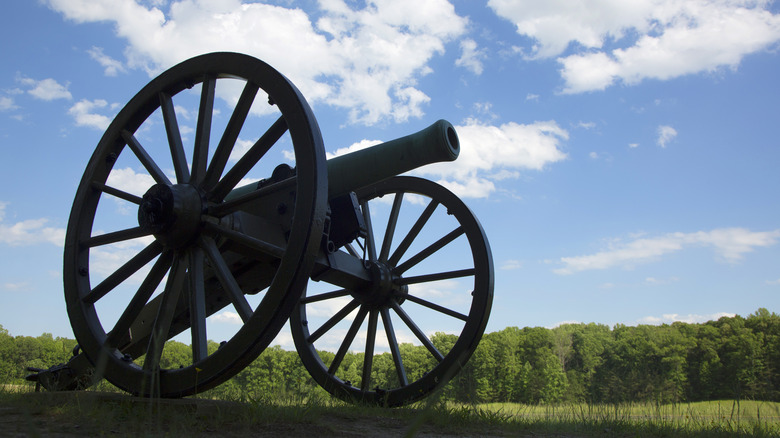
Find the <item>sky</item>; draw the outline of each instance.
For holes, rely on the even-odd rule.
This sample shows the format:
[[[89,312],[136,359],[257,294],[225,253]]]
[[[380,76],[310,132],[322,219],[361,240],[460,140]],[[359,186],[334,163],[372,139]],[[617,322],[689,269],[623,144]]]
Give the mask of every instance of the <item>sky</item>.
[[[780,171],[780,84],[780,4],[762,0],[547,0],[451,0],[300,1],[8,0],[0,17],[0,296],[0,324],[13,335],[36,336],[44,332],[72,338],[62,290],[63,240],[76,189],[96,144],[114,116],[136,92],[162,71],[192,56],[215,51],[242,52],[264,60],[295,83],[315,111],[328,153],[389,140],[420,130],[441,118],[451,121],[458,133],[462,150],[458,161],[424,167],[413,173],[441,183],[459,195],[475,213],[489,237],[495,268],[495,296],[487,331],[530,326],[552,327],[569,322],[634,325],[705,321],[735,314],[746,316],[761,307],[780,312]],[[278,342],[289,348],[287,336]]]

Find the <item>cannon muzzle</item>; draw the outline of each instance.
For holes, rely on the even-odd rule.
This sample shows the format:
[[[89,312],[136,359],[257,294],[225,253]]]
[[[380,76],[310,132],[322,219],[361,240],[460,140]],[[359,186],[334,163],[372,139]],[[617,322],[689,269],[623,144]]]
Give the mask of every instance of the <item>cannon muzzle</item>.
[[[416,133],[327,160],[329,192],[330,199],[389,178],[432,163],[455,160],[459,154],[459,142],[454,127],[446,120],[440,120]]]

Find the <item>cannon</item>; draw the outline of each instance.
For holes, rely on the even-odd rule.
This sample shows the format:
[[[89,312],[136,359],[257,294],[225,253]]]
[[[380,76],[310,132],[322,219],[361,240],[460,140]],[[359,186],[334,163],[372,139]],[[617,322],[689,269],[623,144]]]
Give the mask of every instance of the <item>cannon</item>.
[[[447,382],[469,359],[484,332],[492,302],[494,275],[491,252],[485,232],[469,208],[450,191],[432,181],[400,174],[430,163],[456,160],[460,146],[454,127],[442,120],[415,134],[327,160],[317,119],[299,91],[287,78],[257,58],[235,53],[212,53],[186,60],[159,75],[139,91],[115,117],[97,145],[79,184],[68,223],[64,252],[64,291],[67,311],[78,345],[71,362],[29,376],[49,389],[78,389],[102,377],[131,394],[147,397],[183,397],[213,388],[245,368],[272,342],[288,320],[297,352],[313,379],[334,396],[347,400],[395,407],[423,398]],[[371,382],[377,351],[389,352],[394,372],[385,388]],[[161,363],[163,350],[170,339],[181,339],[192,352],[175,364]],[[216,348],[208,339],[228,326],[235,328]],[[350,371],[343,362],[349,351],[364,353]],[[409,343],[423,344],[427,357],[410,357]],[[233,107],[224,112],[219,104],[225,101]],[[451,334],[432,338],[435,330]]]

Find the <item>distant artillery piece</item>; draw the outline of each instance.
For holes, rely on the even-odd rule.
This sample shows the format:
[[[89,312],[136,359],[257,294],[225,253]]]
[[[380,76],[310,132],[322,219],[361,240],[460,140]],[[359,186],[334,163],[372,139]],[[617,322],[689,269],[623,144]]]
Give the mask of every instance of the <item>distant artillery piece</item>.
[[[103,377],[121,389],[143,397],[183,397],[218,386],[247,366],[270,344],[288,319],[298,354],[315,381],[334,396],[347,400],[395,406],[421,399],[446,383],[469,359],[484,332],[492,302],[494,275],[490,247],[481,225],[464,203],[444,187],[423,179],[397,175],[433,162],[456,160],[460,146],[453,126],[441,120],[418,133],[326,161],[320,130],[308,103],[288,79],[260,60],[237,53],[212,53],[181,62],[151,81],[118,114],[104,134],[88,164],[77,191],[69,221],[64,252],[64,289],[68,313],[78,346],[71,361],[27,377],[50,390],[78,389]],[[222,89],[241,90],[215,149],[209,152],[217,84]],[[237,314],[242,326],[214,352],[207,348],[207,329],[223,308]],[[192,358],[167,370],[160,364],[165,342],[189,330]],[[371,383],[377,341],[386,346],[392,358],[395,383],[383,389]],[[185,148],[177,113],[186,114],[173,99],[198,101],[193,147]],[[253,131],[247,116],[264,92],[270,107],[280,115],[265,131]],[[359,383],[348,381],[342,364],[354,341],[365,336]],[[428,355],[424,373],[409,374],[403,343],[415,340],[423,345]],[[458,332],[452,345],[435,345],[419,325],[430,320],[444,321],[443,330]],[[118,203],[137,211],[137,222],[117,228],[110,208]],[[147,186],[142,197],[116,182],[143,170]],[[455,283],[464,292],[442,302],[425,291]],[[164,155],[155,154],[152,130],[162,130],[165,126]],[[235,147],[240,137],[254,136],[258,140],[241,155]],[[340,346],[332,358],[321,359],[325,339]],[[294,156],[295,168],[279,163],[278,148]],[[106,271],[106,257],[130,251],[129,255]],[[271,176],[236,188],[252,171]],[[400,214],[402,209],[422,212],[411,215]],[[187,91],[200,83],[200,94]],[[163,171],[172,167],[173,180]]]

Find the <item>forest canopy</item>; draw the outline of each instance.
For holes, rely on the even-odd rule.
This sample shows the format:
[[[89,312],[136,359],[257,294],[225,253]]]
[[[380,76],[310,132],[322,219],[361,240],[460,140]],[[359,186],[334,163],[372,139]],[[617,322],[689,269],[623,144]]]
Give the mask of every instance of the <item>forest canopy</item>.
[[[443,399],[464,402],[517,402],[534,404],[567,402],[616,403],[632,401],[681,402],[726,399],[748,399],[780,401],[780,315],[762,308],[744,318],[738,315],[698,324],[676,322],[670,325],[609,326],[594,323],[566,324],[551,329],[539,327],[510,327],[484,335],[472,358],[443,390]],[[295,352],[276,346],[265,350],[261,356],[229,381],[210,391],[213,396],[248,399],[283,396],[308,397],[324,393],[309,376]],[[45,333],[37,337],[13,336],[0,325],[0,384],[23,384],[27,367],[44,368],[66,362],[71,356],[77,341]],[[391,353],[375,355],[371,386],[390,387],[395,374]],[[189,345],[169,340],[160,365],[164,368],[176,367],[191,356]],[[405,363],[411,376],[430,359],[425,347],[403,344]],[[348,353],[343,362],[349,374],[354,367],[354,376],[347,377],[358,386],[363,353]],[[455,336],[437,332],[431,338],[437,348],[445,349],[454,343]],[[326,362],[330,352],[319,352]]]

